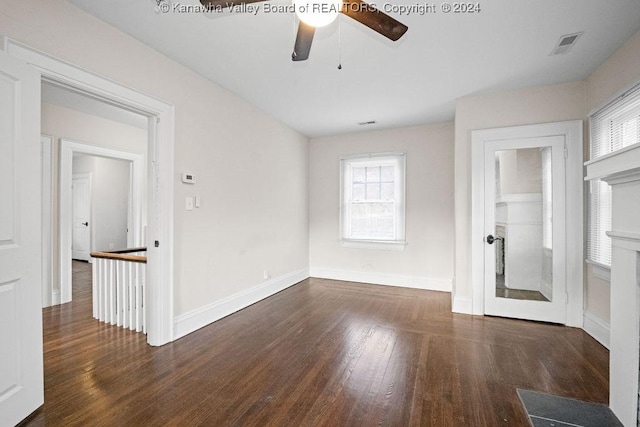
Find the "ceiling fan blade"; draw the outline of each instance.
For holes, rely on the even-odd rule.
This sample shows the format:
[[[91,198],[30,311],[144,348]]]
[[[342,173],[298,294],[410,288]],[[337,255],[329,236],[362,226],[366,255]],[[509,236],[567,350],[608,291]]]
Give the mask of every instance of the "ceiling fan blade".
[[[397,41],[408,29],[408,27],[362,0],[346,0],[343,4],[342,12],[346,15],[393,41]]]
[[[297,34],[294,46],[294,50],[292,56],[292,61],[302,61],[308,59],[314,35],[315,31],[315,27],[306,24],[300,21],[298,28]]]
[[[235,6],[240,6],[243,4],[247,4],[266,1],[268,0],[200,0],[200,3],[204,6],[210,9],[214,9],[225,8]]]

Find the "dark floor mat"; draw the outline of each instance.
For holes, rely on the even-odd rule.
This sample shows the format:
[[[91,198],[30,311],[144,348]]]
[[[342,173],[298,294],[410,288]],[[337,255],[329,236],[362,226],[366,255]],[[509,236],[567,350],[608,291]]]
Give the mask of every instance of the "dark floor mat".
[[[560,427],[569,426],[592,427],[617,427],[622,425],[618,419],[606,405],[593,403],[541,393],[528,390],[517,389],[518,394],[534,427],[549,427],[553,426]]]

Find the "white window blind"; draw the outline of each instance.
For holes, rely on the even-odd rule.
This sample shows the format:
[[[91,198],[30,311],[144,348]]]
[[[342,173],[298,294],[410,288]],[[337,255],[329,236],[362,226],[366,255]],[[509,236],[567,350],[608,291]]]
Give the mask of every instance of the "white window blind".
[[[611,195],[610,186],[605,182],[598,180],[590,181],[587,241],[587,257],[589,260],[605,266],[611,266],[611,240],[605,233],[611,229]]]
[[[590,159],[593,160],[629,146],[640,143],[640,84],[619,97],[590,117]],[[609,185],[605,182],[593,180],[590,184],[588,207],[587,259],[606,266],[610,266],[611,260],[611,240],[605,233],[611,230],[611,193]]]
[[[605,155],[623,148],[640,142],[640,85],[638,85],[625,94],[594,114],[590,118],[590,156],[591,160],[596,159]]]
[[[347,242],[404,244],[404,154],[387,154],[373,155],[342,159],[342,222],[341,226],[343,244]]]

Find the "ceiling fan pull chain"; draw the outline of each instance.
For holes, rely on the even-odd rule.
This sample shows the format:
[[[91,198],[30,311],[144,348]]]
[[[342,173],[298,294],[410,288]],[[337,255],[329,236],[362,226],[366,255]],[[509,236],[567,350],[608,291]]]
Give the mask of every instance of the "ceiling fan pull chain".
[[[339,14],[338,19],[338,24],[339,30],[338,28],[339,36],[339,59],[338,70],[340,70],[342,69],[341,58],[342,51],[341,34],[341,20],[342,22],[341,14]]]

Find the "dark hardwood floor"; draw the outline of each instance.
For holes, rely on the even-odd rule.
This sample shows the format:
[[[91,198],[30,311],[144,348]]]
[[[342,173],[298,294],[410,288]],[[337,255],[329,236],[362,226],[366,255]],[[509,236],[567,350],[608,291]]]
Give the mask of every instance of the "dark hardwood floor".
[[[299,426],[312,425],[335,426],[529,426],[516,392],[516,387],[601,403],[608,402],[608,351],[579,329],[516,320],[451,314],[450,294],[317,279],[310,279],[161,348],[148,347],[143,335],[103,324],[91,318],[90,272],[87,265],[74,265],[74,303],[44,309],[45,405],[29,418],[25,425],[134,426],[195,425],[218,426]]]

